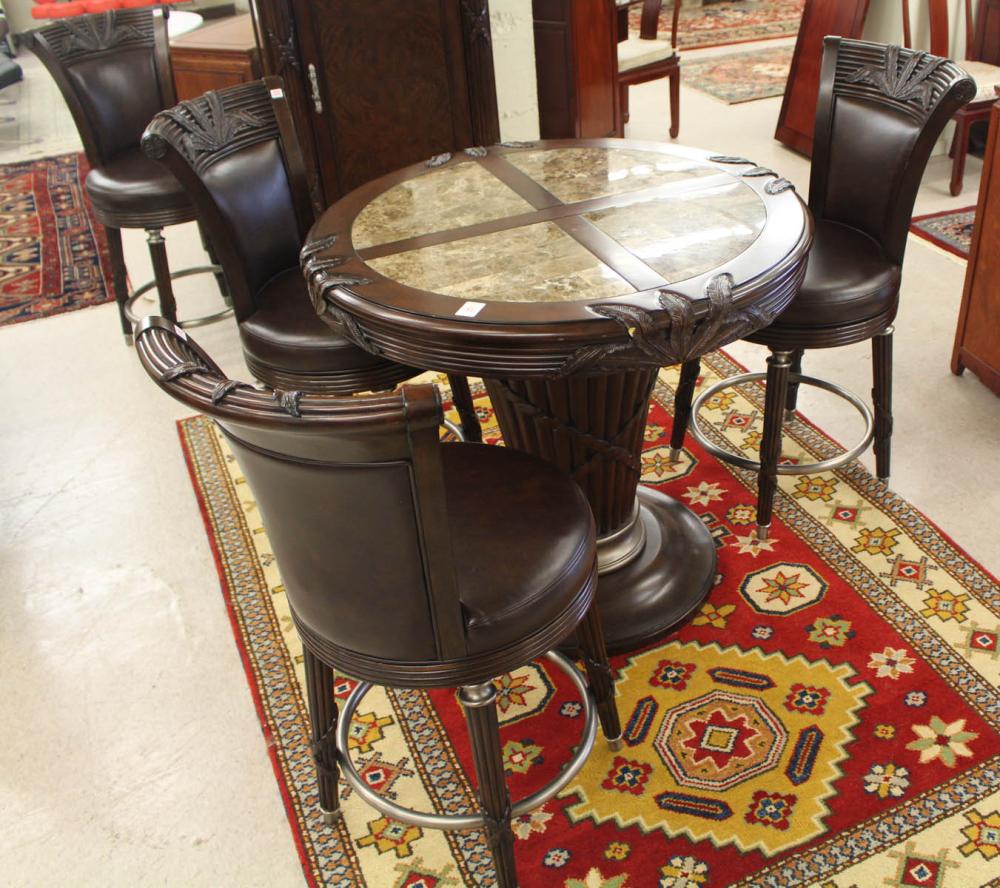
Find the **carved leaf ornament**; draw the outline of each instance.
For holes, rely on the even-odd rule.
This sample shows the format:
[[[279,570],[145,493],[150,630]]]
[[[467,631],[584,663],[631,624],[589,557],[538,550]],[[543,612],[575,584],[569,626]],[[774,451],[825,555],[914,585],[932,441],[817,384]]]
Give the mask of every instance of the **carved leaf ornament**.
[[[227,113],[217,92],[209,91],[202,100],[184,101],[177,106],[162,113],[186,132],[185,145],[193,155],[210,154],[224,149],[242,132],[264,126],[266,122],[246,111],[236,110]]]
[[[68,32],[61,49],[64,54],[77,51],[92,52],[104,51],[128,40],[141,40],[145,37],[135,26],[119,24],[114,10],[102,15],[83,16],[78,18],[68,17],[62,21]]]
[[[932,84],[927,80],[946,60],[922,52],[913,54],[901,69],[899,63],[900,48],[896,46],[887,47],[884,69],[871,64],[861,67],[848,78],[847,83],[866,83],[874,86],[883,92],[887,97],[903,102],[918,101],[925,112],[930,108],[932,95]],[[927,59],[931,60],[923,68],[919,67]]]

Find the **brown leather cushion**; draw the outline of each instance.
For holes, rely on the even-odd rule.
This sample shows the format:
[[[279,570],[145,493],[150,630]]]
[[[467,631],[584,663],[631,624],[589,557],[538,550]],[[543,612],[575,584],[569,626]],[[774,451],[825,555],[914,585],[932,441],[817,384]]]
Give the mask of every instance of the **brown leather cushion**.
[[[276,275],[255,297],[256,311],[239,325],[244,350],[254,362],[280,370],[316,373],[373,367],[384,363],[384,359],[371,355],[335,333],[316,313],[310,300],[302,273],[297,266]]]
[[[821,219],[817,223],[805,279],[798,295],[788,308],[773,322],[771,326],[812,327],[840,325],[873,318],[892,307],[898,299],[900,280],[900,268],[884,257],[879,244],[867,235],[852,228]]]
[[[469,653],[487,652],[514,642],[552,622],[580,592],[594,568],[595,548],[593,519],[589,505],[575,482],[539,459],[509,448],[468,443],[442,446],[442,456],[457,583],[466,618]]]
[[[116,157],[113,161],[91,170],[86,181],[87,190],[100,219],[104,213],[140,219],[145,216],[151,217],[165,213],[176,213],[180,222],[194,218],[194,210],[191,202],[180,183],[164,166],[148,158],[136,147]]]

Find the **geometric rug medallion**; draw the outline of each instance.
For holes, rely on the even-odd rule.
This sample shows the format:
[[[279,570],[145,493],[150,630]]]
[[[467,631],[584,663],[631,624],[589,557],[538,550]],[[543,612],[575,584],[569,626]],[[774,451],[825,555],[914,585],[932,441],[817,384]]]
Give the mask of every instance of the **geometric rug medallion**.
[[[1000,876],[999,585],[928,520],[855,463],[834,472],[782,478],[771,535],[764,543],[754,537],[754,476],[715,460],[690,441],[677,464],[664,455],[676,370],[662,371],[648,421],[643,480],[689,505],[709,527],[718,548],[718,584],[693,620],[670,638],[612,661],[624,734],[623,748],[613,753],[599,739],[584,769],[558,797],[515,821],[515,852],[522,888],[704,888],[708,886],[926,886],[974,888]],[[280,577],[249,486],[211,422],[198,416],[179,422],[180,434],[219,569],[223,592],[309,885],[345,888],[453,888],[494,885],[491,861],[480,832],[447,833],[401,824],[379,814],[342,784],[344,821],[327,829],[318,811],[300,652]],[[405,806],[440,812],[469,811],[475,804],[463,717],[453,691],[375,691],[366,696],[351,727],[352,756],[368,783]],[[504,761],[513,795],[521,798],[555,775],[579,737],[582,710],[568,681],[544,661],[498,679]],[[757,447],[763,390],[751,385],[712,400],[702,422],[713,440],[750,453]],[[831,457],[840,447],[801,418],[787,426],[784,457],[801,461]],[[741,369],[721,352],[705,360],[702,386]],[[481,389],[474,390],[487,442],[499,439],[495,417]],[[340,676],[334,693],[343,700],[355,683]]]
[[[83,154],[72,153],[0,166],[0,325],[12,324],[105,303],[114,299],[109,255],[104,227],[96,221],[84,184],[89,167]]]
[[[793,51],[791,45],[693,60],[684,60],[683,77],[686,86],[705,92],[730,104],[737,104],[782,95],[786,87]]]

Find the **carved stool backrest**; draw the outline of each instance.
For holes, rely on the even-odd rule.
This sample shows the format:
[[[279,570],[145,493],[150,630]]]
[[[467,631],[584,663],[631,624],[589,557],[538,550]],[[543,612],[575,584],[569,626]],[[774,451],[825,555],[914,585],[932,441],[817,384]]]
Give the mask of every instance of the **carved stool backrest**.
[[[880,243],[886,256],[896,263],[902,262],[914,201],[929,156],[947,121],[975,95],[975,83],[951,61],[921,52],[873,43],[826,37],[821,76],[809,197],[810,208],[817,219],[834,221],[865,232]]]
[[[254,295],[277,274],[298,265],[298,252],[314,219],[308,195],[303,161],[280,79],[275,77],[210,92],[155,115],[142,140],[147,155],[166,164],[182,184],[195,205],[209,237],[217,251],[231,287],[235,313],[239,321],[254,313]]]
[[[346,650],[356,662],[355,676],[370,675],[380,661],[423,663],[460,657],[466,653],[463,621],[455,583],[445,504],[438,428],[443,414],[435,386],[407,386],[391,394],[337,398],[259,388],[227,379],[220,369],[181,329],[160,318],[145,318],[136,329],[136,348],[144,367],[162,389],[185,404],[214,418],[228,439],[260,509],[301,635],[322,658],[324,647],[334,644],[343,663]]]
[[[143,132],[153,115],[176,101],[170,65],[166,20],[163,10],[144,8],[65,18],[31,34],[32,46],[53,77],[71,111],[91,166],[102,166],[124,152],[138,147]]]

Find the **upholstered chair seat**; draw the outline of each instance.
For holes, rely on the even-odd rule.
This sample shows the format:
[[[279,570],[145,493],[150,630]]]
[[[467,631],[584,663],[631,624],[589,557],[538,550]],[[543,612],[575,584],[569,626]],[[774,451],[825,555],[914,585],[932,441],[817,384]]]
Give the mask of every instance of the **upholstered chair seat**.
[[[819,327],[865,321],[893,310],[898,300],[901,270],[899,265],[886,258],[879,243],[859,230],[828,220],[818,220],[807,270],[800,292],[786,310],[772,323],[771,327]]]
[[[167,170],[147,157],[137,145],[89,173],[86,182],[87,191],[100,222],[118,227],[145,227],[157,217],[162,216],[164,225],[191,221],[196,217],[194,207],[180,182]]]
[[[313,374],[324,376],[382,366],[386,361],[361,349],[333,331],[314,311],[301,270],[296,265],[281,272],[265,284],[254,298],[255,310],[238,326],[247,364],[259,378],[272,378],[286,374],[307,377]],[[418,371],[413,370],[403,376],[412,375]]]
[[[971,76],[976,83],[977,93],[972,103],[996,101],[997,97],[994,86],[1000,85],[1000,66],[989,64],[984,62],[969,60],[964,60],[959,63],[963,70]]]
[[[631,34],[628,38],[618,44],[618,69],[620,73],[642,67],[649,64],[661,62],[676,57],[679,61],[679,56],[669,38],[664,36],[658,36],[655,40],[644,39],[635,34]]]

